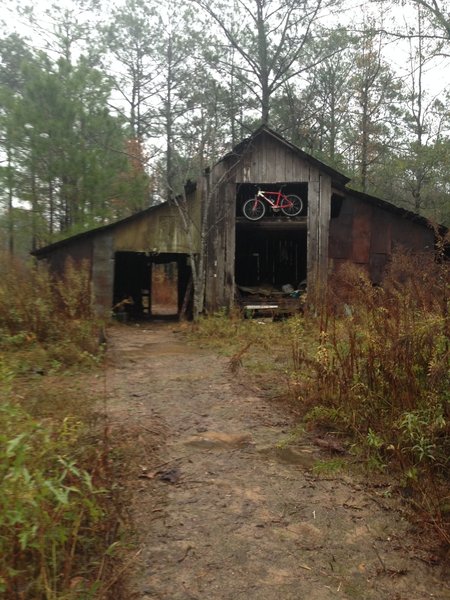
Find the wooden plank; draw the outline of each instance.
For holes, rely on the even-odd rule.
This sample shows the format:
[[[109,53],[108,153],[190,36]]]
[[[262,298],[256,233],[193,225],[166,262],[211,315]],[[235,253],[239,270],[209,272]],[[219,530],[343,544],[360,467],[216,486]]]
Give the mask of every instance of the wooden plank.
[[[224,290],[223,305],[229,309],[233,306],[235,291],[235,256],[236,228],[235,208],[236,200],[236,186],[232,183],[227,183],[225,191],[225,202],[226,210],[224,230],[225,234],[225,250],[224,273]]]
[[[307,216],[291,217],[284,217],[280,215],[275,216],[266,216],[262,219],[258,221],[250,221],[242,216],[236,217],[236,226],[240,229],[249,229],[253,230],[257,229],[274,230],[293,230],[304,231],[307,227]]]
[[[257,140],[258,153],[257,162],[256,168],[258,173],[256,181],[263,183],[271,182],[267,175],[267,148],[263,141],[265,136],[259,136]]]
[[[319,293],[324,293],[326,286],[328,271],[328,255],[329,233],[331,206],[331,178],[327,175],[320,175],[320,193],[319,210],[318,241],[318,284],[320,288]]]
[[[92,284],[94,300],[94,310],[98,316],[105,318],[110,315],[113,302],[114,272],[114,246],[112,233],[107,233],[98,235],[94,238],[93,243],[92,276]]]
[[[273,182],[283,182],[287,181],[286,176],[286,162],[288,157],[288,153],[285,147],[278,144],[275,153],[275,172]]]
[[[292,181],[301,182],[305,182],[309,181],[309,168],[308,164],[304,160],[297,156],[294,156],[293,158]]]
[[[320,188],[319,181],[309,182],[308,189],[308,204],[307,227],[307,276],[308,298],[314,304],[316,300],[316,290],[318,275],[318,253],[319,245],[318,240],[319,214]]]
[[[217,174],[219,166],[218,164],[213,172],[204,181],[203,198],[209,198],[209,205],[202,208],[207,211],[207,222],[206,226],[207,232],[207,236],[205,242],[205,254],[204,258],[205,278],[205,310],[210,311],[215,310],[215,289],[214,278],[215,270],[214,266],[215,256],[215,250],[214,241],[215,237],[214,216],[214,206],[216,201],[215,194],[217,192],[212,193],[211,187],[217,186]]]
[[[289,182],[295,181],[293,174],[293,164],[294,156],[292,152],[293,151],[288,150],[285,154],[285,179],[288,183]]]

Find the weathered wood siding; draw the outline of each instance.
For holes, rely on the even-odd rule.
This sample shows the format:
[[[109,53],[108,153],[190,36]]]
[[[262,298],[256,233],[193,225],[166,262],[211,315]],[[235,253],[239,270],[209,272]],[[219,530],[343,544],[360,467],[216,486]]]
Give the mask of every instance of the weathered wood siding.
[[[62,275],[64,271],[66,263],[69,257],[77,264],[80,264],[83,260],[91,269],[92,260],[93,244],[92,239],[79,239],[70,244],[70,251],[65,245],[39,257],[46,261],[52,271],[58,275]]]
[[[200,241],[199,234],[200,212],[200,195],[197,191],[189,200],[188,204],[189,210],[184,221],[175,203],[165,204],[157,207],[151,212],[141,218],[118,225],[114,230],[114,251],[126,251],[188,254],[193,253],[198,253]]]
[[[307,244],[307,273],[308,299],[317,306],[323,296],[326,284],[328,268],[328,249],[331,191],[331,180],[329,176],[321,174],[318,169],[311,169],[311,178],[308,188]]]
[[[205,261],[206,267],[205,306],[208,311],[214,311],[222,307],[231,308],[234,298],[234,272],[235,250],[235,211],[236,185],[228,180],[229,169],[227,164],[223,162],[218,164],[209,176],[205,192],[205,207],[208,212],[207,227],[206,254]]]
[[[93,303],[96,314],[102,317],[107,317],[110,313],[112,304],[114,283],[114,267],[113,236],[110,231],[99,235],[93,239],[92,281]]]
[[[208,310],[212,311],[222,307],[230,307],[233,303],[234,297],[236,202],[236,185],[244,183],[265,184],[299,183],[308,184],[307,249],[307,277],[310,296],[314,302],[314,297],[320,294],[326,283],[328,267],[328,248],[331,194],[331,177],[268,134],[264,133],[254,139],[242,154],[230,155],[215,166],[209,178],[211,201],[208,211],[208,243],[205,298],[205,305]],[[299,224],[299,235],[303,236],[304,226]]]
[[[294,182],[307,182],[316,176],[316,170],[307,161],[302,159],[286,146],[284,146],[268,135],[262,135],[255,139],[240,160],[238,156],[228,158],[228,167],[230,171],[230,179],[237,183],[271,183]],[[238,165],[233,166],[239,159]]]

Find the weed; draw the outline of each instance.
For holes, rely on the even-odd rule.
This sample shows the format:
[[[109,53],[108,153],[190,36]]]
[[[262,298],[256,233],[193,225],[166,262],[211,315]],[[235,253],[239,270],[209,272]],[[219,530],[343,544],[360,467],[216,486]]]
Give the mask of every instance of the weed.
[[[64,272],[60,278],[54,279],[44,265],[34,266],[4,256],[0,262],[0,346],[9,350],[18,349],[31,351],[42,346],[50,358],[57,360],[63,364],[73,364],[85,358],[86,353],[94,355],[98,352],[98,335],[99,325],[93,317],[88,264],[83,264],[76,267],[72,261],[67,261]]]
[[[85,594],[97,587],[86,575],[90,571],[93,554],[102,549],[98,539],[103,536],[106,521],[102,496],[107,492],[99,485],[101,478],[101,462],[99,453],[91,447],[90,470],[85,470],[75,456],[80,454],[77,446],[83,439],[83,427],[80,422],[66,417],[61,423],[36,421],[15,403],[9,402],[0,407],[1,434],[0,438],[0,590],[9,598],[59,598],[62,591],[68,590],[74,577],[83,576]]]
[[[286,436],[278,441],[275,447],[281,450],[288,447],[296,442],[304,435],[305,431],[303,425],[298,425]]]
[[[347,461],[343,459],[335,458],[334,459],[322,460],[316,461],[313,467],[313,473],[317,475],[331,475],[339,473],[347,469]]]

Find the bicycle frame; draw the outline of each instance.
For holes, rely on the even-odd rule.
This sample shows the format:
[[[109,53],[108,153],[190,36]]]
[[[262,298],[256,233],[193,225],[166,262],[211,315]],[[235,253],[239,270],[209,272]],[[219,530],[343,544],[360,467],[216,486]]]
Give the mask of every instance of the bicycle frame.
[[[268,191],[258,190],[256,197],[259,197],[265,200],[272,208],[276,210],[288,207],[292,204],[286,196],[280,191]],[[269,196],[276,197],[274,201]]]

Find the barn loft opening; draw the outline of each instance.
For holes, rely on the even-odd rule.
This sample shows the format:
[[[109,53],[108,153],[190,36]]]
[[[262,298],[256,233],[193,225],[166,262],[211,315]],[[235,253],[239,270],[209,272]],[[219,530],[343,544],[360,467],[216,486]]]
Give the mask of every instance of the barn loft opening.
[[[181,254],[158,254],[146,252],[137,252],[121,251],[115,253],[113,305],[115,312],[134,320],[157,318],[178,318],[181,309],[188,315],[190,299],[185,296],[189,290],[190,269],[188,265],[187,255]]]
[[[295,290],[307,279],[307,184],[297,183],[275,184],[240,184],[237,189],[236,238],[235,261],[235,278],[238,289],[260,287],[279,291],[288,284]],[[296,194],[302,198],[305,208],[299,216],[290,218],[278,213],[267,212],[261,220],[252,222],[246,219],[242,214],[242,204],[249,198],[253,197],[258,189],[269,190],[277,190],[281,188],[284,194]]]
[[[259,190],[264,191],[281,191],[284,195],[294,194],[298,196],[302,199],[304,207],[300,215],[293,218],[300,219],[306,216],[308,203],[308,184],[296,182],[276,182],[274,183],[241,183],[237,185],[236,200],[236,216],[238,220],[244,218],[242,208],[245,201],[255,196]],[[268,210],[264,218],[283,219],[287,218],[280,212]]]

